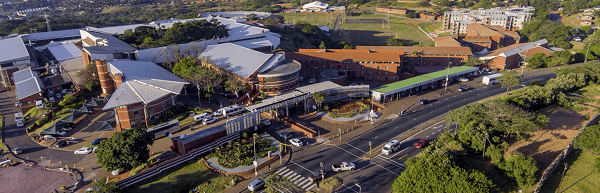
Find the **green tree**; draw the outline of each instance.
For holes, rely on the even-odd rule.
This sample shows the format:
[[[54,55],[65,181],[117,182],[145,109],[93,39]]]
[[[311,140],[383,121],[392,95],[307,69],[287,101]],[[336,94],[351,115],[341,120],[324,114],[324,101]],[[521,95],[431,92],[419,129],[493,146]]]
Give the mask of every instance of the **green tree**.
[[[576,137],[575,144],[578,149],[579,148],[585,149],[596,153],[600,153],[600,125],[594,125],[592,126],[585,127],[585,128],[582,134],[577,138]]]
[[[177,75],[177,76],[181,77],[184,75],[189,74],[189,72],[193,67],[197,65],[196,62],[197,59],[192,57],[188,57],[181,59],[176,63],[175,64],[171,70],[172,70],[173,74]]]
[[[597,157],[595,160],[594,167],[598,173],[599,171],[600,173],[600,157]]]
[[[93,183],[90,187],[93,187],[93,193],[118,193],[122,192],[120,188],[117,186],[115,181],[109,182],[102,178],[97,181]]]
[[[44,102],[43,103],[43,108],[45,112],[51,112],[54,108],[56,106],[55,102],[51,101],[46,101]]]
[[[99,147],[95,156],[99,159],[97,161],[106,171],[111,171],[119,169],[122,170],[128,170],[147,162],[149,158],[149,153],[148,145],[152,145],[154,136],[143,128],[134,128],[132,129],[128,129],[122,132],[118,132],[108,139],[103,141],[98,147]]]
[[[89,91],[91,92],[95,91],[98,87],[99,86],[100,86],[99,80],[94,80],[92,81],[91,81],[85,84],[85,88]]]
[[[549,62],[548,60],[548,65],[549,67],[562,66],[569,64],[572,60],[573,58],[571,53],[569,52],[571,51],[563,50],[561,51],[553,52],[551,55]]]
[[[499,165],[501,169],[505,170],[505,174],[517,182],[521,187],[535,184],[536,179],[535,174],[538,170],[537,165],[535,161],[532,157],[524,155],[520,153],[518,153],[508,157],[505,162]]]
[[[74,96],[69,93],[66,93],[62,101],[59,102],[59,105],[64,107],[68,105],[73,104],[75,101],[76,103],[77,97]]]
[[[353,48],[351,44],[347,41],[343,41],[339,43],[342,45],[343,45],[343,49],[352,49]]]
[[[507,89],[506,91],[507,95],[510,89],[519,85],[520,79],[521,78],[519,72],[515,71],[504,71],[501,76],[496,79],[500,82],[500,83],[502,87]]]
[[[319,46],[320,49],[326,49],[325,42],[323,41],[322,40]]]
[[[533,69],[546,67],[546,60],[547,56],[543,53],[535,53],[532,57],[526,58],[527,65],[526,66]]]
[[[476,170],[466,170],[455,165],[449,160],[448,155],[435,155],[424,158],[422,157],[416,157],[410,158],[407,162],[407,169],[400,174],[393,182],[392,187],[394,193],[415,193],[446,192],[492,192],[494,185],[484,174]]]
[[[465,63],[464,65],[469,66],[478,66],[483,65],[483,62],[477,57],[470,57]]]
[[[237,78],[233,76],[230,76],[225,83],[225,88],[226,90],[235,94],[238,99],[239,97],[238,92],[245,89],[246,88],[244,84]]]
[[[585,32],[587,34],[589,34],[591,31],[591,27],[589,26],[581,26],[580,29],[581,30]]]
[[[317,104],[320,110],[320,107],[322,103],[325,99],[325,94],[322,92],[317,92],[312,94],[312,98],[314,99]]]
[[[386,45],[389,46],[402,46],[404,45],[401,39],[394,38],[390,38],[386,40]]]

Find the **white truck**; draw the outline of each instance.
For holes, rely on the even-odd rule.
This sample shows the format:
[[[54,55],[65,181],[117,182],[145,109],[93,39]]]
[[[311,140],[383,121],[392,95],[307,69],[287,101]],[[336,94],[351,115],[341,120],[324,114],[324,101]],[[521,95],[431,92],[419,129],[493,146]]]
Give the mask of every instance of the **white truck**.
[[[486,85],[492,85],[500,83],[495,79],[500,76],[501,76],[501,73],[496,73],[498,74],[487,75],[489,76],[484,76],[482,80],[482,83]]]
[[[337,166],[336,165],[332,165],[332,167],[333,171],[340,172],[342,171],[353,170],[355,169],[355,164],[350,162],[351,163],[346,162],[342,162],[341,165]]]

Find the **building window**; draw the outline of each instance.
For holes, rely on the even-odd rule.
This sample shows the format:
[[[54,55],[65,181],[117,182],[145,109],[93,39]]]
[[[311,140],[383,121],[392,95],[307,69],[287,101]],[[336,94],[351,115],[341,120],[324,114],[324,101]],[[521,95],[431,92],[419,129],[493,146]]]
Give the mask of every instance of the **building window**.
[[[163,102],[162,105],[163,110],[166,106],[168,104],[166,103],[168,102]]]
[[[385,74],[387,75],[388,73],[386,70]]]
[[[348,65],[346,65],[345,68],[348,69],[349,69]]]
[[[378,67],[377,65],[377,69],[380,69],[379,65]]]
[[[380,80],[380,77],[378,75],[377,80]]]
[[[364,74],[364,71],[361,71],[361,74]]]
[[[353,65],[353,69],[356,69],[356,65]]]
[[[372,71],[369,71],[369,74],[372,74]]]
[[[364,69],[366,67],[362,66],[361,65],[361,69]]]
[[[392,80],[395,80],[395,77],[392,77]]]
[[[149,107],[148,110],[150,112],[154,112],[154,107]]]
[[[385,69],[388,69],[388,66],[385,66]]]
[[[134,110],[136,111],[133,111],[133,115],[135,116],[139,115],[139,111],[138,110]]]

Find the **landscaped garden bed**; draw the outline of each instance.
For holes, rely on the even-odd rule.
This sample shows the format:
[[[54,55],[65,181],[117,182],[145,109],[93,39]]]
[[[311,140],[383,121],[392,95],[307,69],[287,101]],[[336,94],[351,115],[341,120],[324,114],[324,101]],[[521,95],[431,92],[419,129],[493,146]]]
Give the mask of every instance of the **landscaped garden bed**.
[[[343,104],[337,105],[330,108],[326,107],[323,109],[327,110],[332,109],[327,113],[328,117],[333,118],[343,117],[350,118],[356,114],[360,114],[369,109],[369,105],[367,105],[365,101],[351,101],[353,102],[348,102]]]
[[[272,192],[306,192],[302,188],[291,182],[289,178],[281,176],[277,173],[273,173],[265,178],[265,192],[271,193]]]
[[[254,159],[254,144],[253,139],[249,137],[247,133],[243,133],[242,138],[229,142],[229,143],[216,148],[214,153],[210,156],[216,157],[220,166],[231,169],[238,166],[242,166],[251,165]],[[272,141],[268,138],[262,138],[255,134],[256,152],[256,158],[266,157],[269,151],[273,152],[277,149],[271,145]]]

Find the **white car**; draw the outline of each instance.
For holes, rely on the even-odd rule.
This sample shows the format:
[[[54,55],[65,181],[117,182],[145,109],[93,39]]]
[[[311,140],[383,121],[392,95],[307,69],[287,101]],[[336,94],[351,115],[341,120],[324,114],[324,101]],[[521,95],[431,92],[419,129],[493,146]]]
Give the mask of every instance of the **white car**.
[[[249,183],[248,188],[248,190],[253,191],[255,191],[261,188],[265,185],[265,180],[261,178],[257,178],[259,179],[256,179]]]
[[[299,81],[301,82],[305,79],[303,77],[299,77]]]
[[[469,80],[469,79],[462,77],[459,79],[459,81],[464,82],[468,82]]]
[[[315,82],[315,80],[311,78],[310,80],[309,78],[309,83],[311,84]]]
[[[576,41],[581,41],[583,40],[579,37],[574,37],[573,40]]]
[[[226,108],[221,108],[213,112],[213,116],[217,116],[216,117],[224,115],[223,114],[223,110]]]
[[[271,125],[271,121],[268,119],[264,119],[260,121],[265,125],[263,126],[267,126]]]
[[[218,119],[219,118],[214,117],[210,117],[205,119],[201,122],[205,125],[216,122]]]
[[[24,122],[22,121],[17,121],[16,124],[17,127],[23,127],[24,126]]]
[[[61,93],[64,94],[68,93],[70,91],[67,89],[62,89]]]
[[[289,142],[293,145],[299,147],[303,146],[303,142],[299,139],[297,138],[293,138],[295,139],[290,139]]]
[[[58,132],[57,135],[64,136],[66,135],[66,132],[64,131],[60,131],[62,132]]]
[[[20,106],[20,102],[15,102],[15,106],[18,107]]]
[[[57,138],[51,135],[44,135],[42,138],[42,139],[47,140],[52,139],[57,140]]]
[[[78,149],[74,151],[74,154],[87,154],[92,153],[93,149],[89,147],[85,147]]]
[[[24,153],[23,152],[23,150],[21,148],[17,147],[16,147],[12,149],[12,152],[16,155]]]

